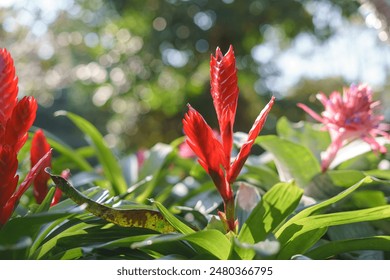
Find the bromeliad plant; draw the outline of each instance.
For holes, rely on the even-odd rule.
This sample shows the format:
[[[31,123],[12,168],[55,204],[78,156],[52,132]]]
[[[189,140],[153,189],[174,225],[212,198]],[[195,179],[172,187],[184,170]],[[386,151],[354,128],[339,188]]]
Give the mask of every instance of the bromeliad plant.
[[[211,87],[211,94],[216,112],[219,126],[220,140],[216,136],[212,129],[195,109],[188,105],[189,109],[183,120],[184,131],[187,136],[186,141],[198,157],[199,163],[211,177],[224,202],[224,212],[219,211],[219,216],[224,223],[227,231],[237,232],[237,225],[235,217],[234,197],[232,185],[236,179],[249,155],[255,139],[260,132],[274,103],[274,96],[260,113],[253,125],[246,140],[235,159],[231,162],[231,158],[233,143],[233,129],[236,112],[239,93],[239,89],[237,83],[237,73],[234,53],[231,45],[228,51],[224,56],[219,48],[217,48],[215,57],[211,55],[210,67]]]
[[[17,173],[23,174],[22,158],[27,155],[28,144],[16,153],[24,143],[26,132],[31,125],[34,111],[16,101],[14,68],[7,52],[3,50],[0,62],[1,117],[0,168],[0,216],[3,222],[0,232],[0,259],[207,259],[285,259],[308,258],[317,259],[368,258],[389,259],[390,245],[389,170],[379,169],[379,158],[371,151],[343,162],[339,165],[322,173],[319,156],[332,143],[327,131],[322,131],[310,122],[290,123],[285,117],[277,121],[277,135],[258,136],[273,105],[274,97],[262,110],[236,156],[232,158],[233,142],[233,128],[238,96],[237,77],[232,46],[224,56],[218,48],[215,56],[211,56],[211,92],[219,124],[219,132],[213,131],[199,113],[190,106],[183,122],[187,147],[180,138],[169,144],[158,143],[147,151],[128,155],[120,159],[108,148],[103,137],[91,123],[79,116],[68,112],[56,113],[70,119],[83,133],[90,144],[75,150],[51,136],[47,140],[39,129],[31,141],[30,161],[33,167],[16,192]],[[330,107],[320,116],[301,105],[307,112],[322,119],[329,131],[340,124],[356,137],[386,135],[380,118],[370,110],[376,106],[364,86],[349,89],[347,97],[334,96],[324,103]],[[48,175],[63,194],[60,202],[53,203],[56,189],[48,187]],[[23,123],[14,120],[25,108],[28,122],[23,130],[15,129]],[[72,166],[73,177],[69,179],[53,174]],[[252,145],[259,145],[266,151],[260,155],[249,155]],[[216,211],[215,201],[222,197],[225,212]],[[59,153],[52,163],[49,157],[50,145]],[[232,188],[244,164],[246,168],[240,175],[237,193]],[[17,130],[21,140],[5,140]],[[21,200],[15,214],[9,218],[22,193],[26,199]],[[35,190],[24,192],[33,180]],[[43,167],[50,166],[56,171],[46,169],[47,175],[41,172]],[[382,141],[378,152],[388,147]],[[196,155],[201,166],[193,164]],[[344,122],[336,123],[344,116],[348,117]],[[32,203],[34,195],[40,204]],[[97,162],[97,168],[89,162]],[[387,153],[382,159],[389,160]],[[202,166],[211,178],[202,171]]]

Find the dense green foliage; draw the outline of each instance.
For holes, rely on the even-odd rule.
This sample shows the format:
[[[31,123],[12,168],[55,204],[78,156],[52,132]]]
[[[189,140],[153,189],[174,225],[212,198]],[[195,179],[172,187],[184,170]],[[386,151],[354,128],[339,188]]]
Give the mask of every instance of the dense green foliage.
[[[149,151],[144,151],[146,158],[144,162],[137,161],[136,155],[127,156],[108,168],[103,163],[93,168],[79,163],[92,158],[101,159],[100,153],[110,153],[101,135],[96,135],[96,129],[85,120],[68,112],[67,116],[81,129],[87,138],[94,139],[90,145],[68,153],[68,147],[62,147],[53,166],[60,170],[63,164],[74,166],[74,173],[70,183],[53,174],[53,180],[69,198],[49,208],[54,188],[48,194],[44,202],[39,206],[35,204],[28,193],[17,209],[16,214],[0,231],[0,256],[4,259],[219,259],[285,259],[296,258],[301,255],[315,259],[335,258],[340,259],[387,259],[390,248],[389,231],[390,208],[387,201],[390,194],[389,171],[377,169],[380,158],[368,151],[358,156],[360,162],[365,164],[358,170],[353,168],[356,157],[347,158],[334,169],[321,174],[316,154],[321,145],[313,145],[319,138],[328,141],[320,130],[308,123],[293,124],[283,118],[278,121],[278,135],[258,137],[257,143],[267,151],[263,154],[251,156],[246,168],[235,185],[237,209],[240,227],[237,235],[226,233],[221,223],[215,216],[222,202],[206,174],[192,158],[184,158],[179,155],[178,145],[183,140],[179,139],[169,145],[158,143]],[[110,179],[113,173],[130,187],[124,192],[116,187],[115,182]],[[299,125],[292,135],[286,132]],[[105,154],[105,161],[115,155]],[[279,182],[280,177],[289,182]],[[267,154],[275,156],[273,161]]]

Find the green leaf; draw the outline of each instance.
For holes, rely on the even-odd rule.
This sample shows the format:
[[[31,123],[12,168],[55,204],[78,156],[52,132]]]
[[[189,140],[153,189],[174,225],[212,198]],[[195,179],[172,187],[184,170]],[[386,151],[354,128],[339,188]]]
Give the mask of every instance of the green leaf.
[[[253,210],[240,231],[237,239],[242,243],[254,244],[266,239],[268,235],[272,232],[295,210],[298,205],[303,192],[293,181],[288,183],[278,183],[273,187],[264,195],[259,203]],[[242,250],[236,247],[235,251],[240,259],[250,259],[254,257],[255,253],[254,251]]]
[[[89,137],[94,148],[95,148],[97,157],[99,161],[103,168],[105,175],[112,185],[113,194],[117,195],[126,192],[127,188],[127,185],[125,180],[120,166],[117,160],[111,151],[107,146],[102,136],[98,130],[89,122],[81,117],[72,113],[64,111],[60,111],[55,115],[64,115],[68,117],[85,135]]]
[[[48,142],[53,149],[61,154],[77,165],[80,170],[87,171],[91,171],[94,169],[93,168],[84,157],[80,156],[80,154],[74,150],[61,143],[56,141],[56,140],[49,138],[48,137]]]
[[[304,146],[308,148],[316,156],[317,160],[320,160],[320,153],[326,150],[330,143],[330,137],[328,132],[320,129],[318,124],[314,124],[307,122],[301,121],[298,123],[293,123],[289,121],[286,117],[281,117],[277,123],[276,129],[278,136],[285,139]]]
[[[349,252],[361,250],[371,250],[386,251],[390,251],[390,236],[374,236],[372,237],[368,237],[352,239],[336,241],[330,242],[319,246],[307,252],[308,253],[304,254],[313,259],[325,259],[330,258],[339,254]]]
[[[362,190],[364,191],[355,192],[352,196],[352,203],[358,208],[367,208],[385,205],[387,204],[387,200],[383,192],[378,190]]]
[[[390,218],[390,205],[386,205],[367,209],[327,214],[316,215],[300,219],[287,227],[277,239],[282,243],[282,248],[280,253],[278,256],[279,259],[287,259],[296,254],[303,254],[316,243],[325,232],[327,227],[332,226],[341,225],[360,222],[381,220]],[[311,238],[314,234],[315,238]]]
[[[387,170],[382,170],[376,169],[374,170],[364,171],[365,174],[368,175],[381,179],[386,180],[390,180],[390,171],[386,169]]]
[[[336,195],[347,188],[355,184],[361,180],[366,177],[363,172],[355,170],[330,170],[325,173],[321,173],[316,175],[308,185],[305,189],[305,194],[317,200],[325,200]]]
[[[78,221],[73,221],[65,224],[58,228],[57,226],[56,230],[57,234],[54,234],[49,237],[45,236],[45,242],[43,242],[34,248],[34,251],[31,251],[29,258],[32,259],[47,259],[49,254],[58,247],[58,240],[67,236],[71,236],[73,237],[82,234],[86,235],[87,231],[86,230],[90,227],[94,227],[94,224],[88,224]]]
[[[54,196],[55,192],[56,189],[53,187],[51,188],[50,188],[45,198],[36,210],[35,213],[45,212],[48,211],[51,205],[52,200]]]
[[[265,136],[261,136],[257,138],[256,143],[263,147],[267,151],[273,154],[275,163],[282,181],[286,181],[291,179],[295,179],[298,185],[302,188],[306,187],[315,175],[321,172],[321,169],[318,161],[308,148],[299,144],[286,140],[280,138],[274,135],[269,135]]]
[[[328,227],[337,224],[333,224],[327,220],[327,223],[323,223],[316,221],[317,222],[316,226],[312,227],[315,223],[314,221],[310,220],[306,222],[306,220],[321,217],[321,215],[311,216],[322,212],[335,203],[340,201],[351,194],[356,190],[365,184],[373,182],[371,177],[365,177],[354,185],[346,190],[331,198],[313,206],[306,208],[294,216],[278,229],[275,235],[282,244],[282,249],[278,256],[281,259],[291,258],[294,254],[302,254],[317,242],[326,232]],[[352,223],[352,220],[347,219],[344,223],[340,222],[339,224],[345,224]],[[334,213],[337,214],[347,213],[346,211],[341,213]],[[333,215],[332,213],[327,215]]]
[[[224,234],[217,230],[205,230],[201,231],[188,235],[186,235],[183,239],[197,246],[197,247],[201,248],[200,253],[205,253],[213,255],[221,260],[225,260],[228,258],[231,246],[230,242]]]
[[[8,221],[0,231],[0,259],[11,259],[11,256],[17,253],[16,259],[27,259],[28,250],[34,241],[36,236],[40,231],[42,226],[50,222],[62,219],[62,218],[69,217],[74,214],[64,212],[60,213],[56,212],[48,213],[50,212],[44,212],[40,213],[34,214],[23,217],[14,218]]]
[[[343,224],[344,225],[333,226],[328,229],[327,236],[328,239],[333,241],[340,240],[352,239],[357,238],[368,237],[376,235],[376,230],[372,224],[373,223],[367,222],[359,222],[361,223]]]
[[[259,186],[265,189],[265,190],[269,190],[272,186],[279,182],[279,178],[277,173],[273,170],[266,166],[261,163],[255,163],[253,159],[253,157],[250,157],[245,164],[245,169],[246,167],[247,172],[243,174],[238,177],[238,180],[242,179]]]
[[[26,252],[31,245],[32,243],[32,238],[25,236],[23,236],[18,240],[14,242],[8,244],[0,243],[0,260],[10,260],[25,259]]]
[[[72,260],[81,258],[84,254],[82,248],[72,248],[70,249],[65,251],[52,257],[53,260]]]
[[[215,256],[217,259],[226,260],[228,257],[231,245],[230,241],[228,239],[224,234],[217,230],[210,229],[191,233],[186,235],[181,234],[165,235],[160,236],[143,241],[132,245],[132,248],[144,248],[149,246],[163,243],[168,242],[179,241],[177,240],[187,241],[193,245],[198,253],[198,254],[209,255]]]
[[[96,202],[90,199],[83,194],[79,192],[66,180],[62,177],[51,174],[50,175],[55,184],[70,198],[79,205],[85,205],[87,210],[96,216],[123,227],[139,227],[153,230],[164,233],[176,231],[159,212],[153,210],[141,209],[130,209],[132,210],[117,209],[106,206]]]
[[[280,244],[273,235],[270,235],[267,239],[254,244],[242,243],[237,239],[235,239],[235,241],[234,246],[238,247],[242,249],[251,251],[250,254],[254,254],[252,253],[255,252],[255,256],[254,259],[270,259],[274,258],[279,251],[280,249]]]
[[[169,224],[179,232],[185,234],[190,234],[194,232],[196,232],[177,218],[171,213],[160,203],[152,200],[152,202],[159,210],[163,216],[169,223]]]
[[[372,181],[371,177],[365,177],[354,185],[344,191],[339,193],[339,194],[329,199],[317,204],[307,208],[303,210],[294,216],[282,226],[281,226],[275,234],[277,238],[282,234],[287,227],[291,225],[296,221],[300,219],[308,217],[308,216],[320,213],[324,211],[333,204],[343,199],[365,184],[372,182]]]
[[[89,214],[87,215],[79,215],[70,220],[63,223],[51,233],[47,237],[42,247],[47,252],[40,258],[49,259],[57,259],[66,255],[71,248],[82,248],[82,254],[79,258],[87,259],[91,257],[99,259],[123,258],[150,259],[149,255],[156,254],[151,251],[151,254],[142,252],[138,250],[134,250],[129,247],[135,242],[139,242],[151,237],[156,236],[156,234],[151,234],[152,231],[146,229],[136,228],[131,229],[123,228],[113,224],[107,224]],[[161,246],[155,251],[159,253],[166,254],[172,253],[166,248],[162,248],[165,246]],[[77,258],[77,256],[69,255],[69,258]]]

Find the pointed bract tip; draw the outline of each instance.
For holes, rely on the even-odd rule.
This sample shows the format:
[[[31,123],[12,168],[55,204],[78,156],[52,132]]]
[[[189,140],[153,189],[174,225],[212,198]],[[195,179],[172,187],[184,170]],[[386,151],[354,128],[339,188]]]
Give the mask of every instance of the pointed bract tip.
[[[223,54],[219,46],[216,48],[216,53],[215,51],[216,55],[216,59],[217,58],[221,56],[223,56]]]
[[[234,53],[234,49],[232,45],[230,45],[228,50],[226,54],[226,55],[231,52]]]
[[[233,48],[231,44],[229,48],[229,49],[225,55],[224,55],[219,47],[216,48],[215,57],[214,57],[212,53],[211,56],[211,60],[216,60],[214,61],[221,62],[224,58],[226,56],[231,52],[233,52]]]

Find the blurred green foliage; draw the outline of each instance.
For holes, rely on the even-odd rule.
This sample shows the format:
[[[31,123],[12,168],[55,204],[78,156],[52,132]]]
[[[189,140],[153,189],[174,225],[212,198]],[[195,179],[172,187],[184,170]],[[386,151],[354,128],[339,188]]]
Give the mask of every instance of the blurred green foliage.
[[[307,33],[319,40],[324,40],[332,34],[331,22],[325,21],[319,24],[315,12],[321,3],[342,11],[346,17],[357,12],[358,3],[354,1],[278,1],[255,0],[245,1],[223,0],[213,1],[145,0],[141,1],[63,0],[54,5],[57,9],[46,13],[29,1],[20,1],[12,7],[0,10],[0,18],[3,23],[0,29],[0,36],[4,38],[2,46],[8,48],[14,56],[22,94],[37,96],[41,105],[36,125],[44,128],[61,138],[70,145],[79,146],[81,137],[68,120],[52,117],[55,111],[64,109],[82,116],[91,121],[103,133],[108,144],[121,150],[133,150],[144,147],[148,148],[157,142],[168,142],[182,135],[181,119],[186,109],[186,103],[191,103],[209,120],[215,120],[211,125],[216,127],[216,119],[209,92],[209,57],[218,45],[224,53],[230,44],[234,46],[239,72],[240,101],[236,124],[243,132],[247,130],[273,91],[266,79],[279,74],[272,60],[261,61],[254,59],[255,47],[272,41],[274,51],[279,52],[288,47],[290,42],[299,34]],[[265,133],[274,131],[276,117],[286,113],[296,120],[304,114],[295,108],[295,100],[284,99],[277,105],[265,129]],[[321,83],[310,94],[316,93],[320,89]]]

